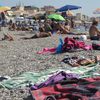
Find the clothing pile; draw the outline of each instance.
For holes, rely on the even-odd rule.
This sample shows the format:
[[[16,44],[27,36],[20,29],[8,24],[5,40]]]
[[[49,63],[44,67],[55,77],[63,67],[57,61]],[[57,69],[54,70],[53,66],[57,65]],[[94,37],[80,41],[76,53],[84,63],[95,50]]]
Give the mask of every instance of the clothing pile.
[[[58,46],[53,48],[45,48],[41,51],[37,52],[37,54],[43,54],[50,53],[54,53],[58,54],[59,53],[68,52],[75,51],[79,49],[86,50],[91,50],[92,48],[92,46],[90,45],[86,45],[85,42],[76,40],[72,38],[66,37],[64,40],[64,44],[63,41],[60,37],[59,42],[60,42]]]
[[[85,47],[85,43],[82,41],[78,41],[72,38],[70,38],[66,37],[64,41],[63,48],[62,47],[63,52],[74,50],[79,49],[83,49]]]

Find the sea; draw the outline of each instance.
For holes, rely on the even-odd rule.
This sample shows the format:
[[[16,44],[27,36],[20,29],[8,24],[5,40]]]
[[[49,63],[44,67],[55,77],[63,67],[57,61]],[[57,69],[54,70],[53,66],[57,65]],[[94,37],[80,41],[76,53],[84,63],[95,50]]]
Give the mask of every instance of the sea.
[[[80,26],[75,28],[74,27],[73,32],[80,33],[88,33],[89,31],[90,26],[86,27],[82,26]],[[97,27],[100,31],[100,22]]]

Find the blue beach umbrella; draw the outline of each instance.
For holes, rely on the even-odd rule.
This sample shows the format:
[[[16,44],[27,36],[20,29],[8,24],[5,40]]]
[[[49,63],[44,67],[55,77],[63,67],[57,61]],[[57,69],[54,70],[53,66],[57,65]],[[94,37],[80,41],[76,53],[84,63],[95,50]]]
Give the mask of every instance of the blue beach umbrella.
[[[56,10],[56,11],[61,12],[67,11],[70,10],[74,10],[82,8],[80,6],[70,5],[66,5],[62,7]]]

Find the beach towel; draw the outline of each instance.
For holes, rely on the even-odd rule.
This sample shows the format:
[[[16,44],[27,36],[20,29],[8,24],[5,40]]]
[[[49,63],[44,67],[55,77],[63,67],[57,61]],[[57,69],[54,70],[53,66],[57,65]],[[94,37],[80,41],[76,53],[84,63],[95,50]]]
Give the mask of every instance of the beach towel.
[[[53,54],[51,53],[55,54],[54,53],[56,54],[65,52],[74,51],[78,49],[88,50],[92,50],[92,46],[91,45],[87,45],[82,41],[78,41],[72,38],[70,38],[66,37],[64,41],[63,43],[63,41],[61,37],[59,39],[59,43],[57,47],[51,48],[42,48],[44,49],[36,53],[39,54],[49,54],[47,53]]]
[[[65,80],[75,78],[79,78],[79,75],[77,74],[67,73],[63,71],[60,72],[50,77],[44,82],[38,85],[38,84],[33,85],[31,88],[32,90],[36,90],[43,87],[54,84],[62,80]]]
[[[42,88],[41,88],[37,90],[31,90],[31,93],[34,99],[37,100],[100,100],[100,77],[95,77],[97,78],[91,78],[81,79],[77,79],[65,80],[62,82],[58,82],[60,83],[56,84]]]
[[[0,88],[13,89],[19,88],[20,87],[24,87],[29,86],[27,87],[34,85],[34,84],[38,84],[38,85],[46,81],[47,80],[49,80],[49,77],[53,77],[52,76],[57,74],[62,71],[63,71],[69,75],[70,77],[69,73],[72,73],[73,75],[78,74],[79,76],[79,78],[84,78],[89,77],[100,76],[100,74],[96,72],[98,71],[98,69],[100,66],[100,65],[96,64],[98,65],[94,65],[89,67],[84,66],[82,67],[77,67],[71,68],[73,67],[67,67],[67,66],[64,68],[57,68],[59,67],[55,68],[51,68],[40,72],[27,72],[20,74],[22,75],[17,75],[14,77],[13,77],[10,79],[0,82]]]
[[[44,54],[51,53],[55,53],[56,52],[56,48],[42,48],[44,49],[36,53],[39,54]]]

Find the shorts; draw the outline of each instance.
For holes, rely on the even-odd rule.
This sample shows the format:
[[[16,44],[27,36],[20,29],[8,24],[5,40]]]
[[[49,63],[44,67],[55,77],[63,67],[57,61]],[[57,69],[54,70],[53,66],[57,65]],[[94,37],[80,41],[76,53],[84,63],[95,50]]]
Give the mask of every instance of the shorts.
[[[89,38],[92,40],[99,40],[100,38],[99,36],[94,36]]]

